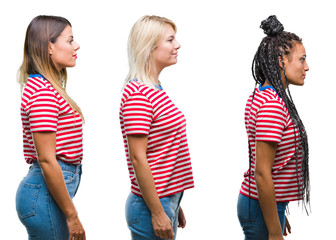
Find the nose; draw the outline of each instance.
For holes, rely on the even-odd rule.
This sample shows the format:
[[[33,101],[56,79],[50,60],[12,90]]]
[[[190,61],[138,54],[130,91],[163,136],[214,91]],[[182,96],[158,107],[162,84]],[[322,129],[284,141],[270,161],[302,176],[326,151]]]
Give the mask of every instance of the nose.
[[[173,47],[177,50],[182,46],[178,43],[180,42],[175,41],[175,46]]]
[[[309,71],[309,67],[307,63],[308,62],[305,62],[304,69],[305,71]]]
[[[80,49],[80,45],[76,42],[74,40],[74,50],[76,51]]]

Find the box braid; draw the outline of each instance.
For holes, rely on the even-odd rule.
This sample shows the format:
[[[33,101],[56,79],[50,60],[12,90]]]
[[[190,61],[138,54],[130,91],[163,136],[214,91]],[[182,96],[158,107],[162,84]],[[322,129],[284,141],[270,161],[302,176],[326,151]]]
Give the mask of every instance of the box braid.
[[[284,29],[283,25],[279,22],[276,16],[272,15],[265,20],[261,22],[261,27],[267,36],[263,38],[254,57],[252,64],[252,74],[257,84],[263,85],[266,80],[274,88],[285,104],[294,126],[295,153],[296,167],[296,172],[298,184],[298,192],[304,200],[303,202],[306,210],[307,211],[305,202],[309,204],[310,198],[309,169],[308,163],[309,153],[307,133],[298,113],[288,87],[288,82],[284,66],[283,56],[287,56],[290,58],[291,52],[297,43],[302,44],[302,39],[293,33],[283,31]],[[300,173],[298,169],[298,150],[297,141],[300,140],[302,144],[302,161]],[[252,154],[250,144],[249,145],[249,179],[250,181],[251,163]],[[281,73],[282,72],[285,79],[286,86],[283,85]],[[300,137],[298,140],[296,136],[296,129],[298,129]],[[303,181],[303,189],[299,186],[301,181]],[[254,89],[251,106],[253,102],[255,91]],[[279,58],[282,64],[279,64]],[[288,95],[286,92],[287,89]]]

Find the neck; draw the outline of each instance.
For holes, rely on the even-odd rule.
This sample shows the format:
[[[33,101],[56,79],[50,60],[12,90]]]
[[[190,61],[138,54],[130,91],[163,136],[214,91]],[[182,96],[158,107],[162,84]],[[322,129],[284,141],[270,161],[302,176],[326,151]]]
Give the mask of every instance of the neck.
[[[157,70],[153,69],[152,69],[150,73],[150,75],[154,80],[156,85],[158,85],[159,81],[159,76],[162,70],[162,69]]]
[[[284,89],[286,90],[287,88],[286,82],[284,77],[282,77],[282,81]],[[262,87],[269,86],[270,86],[269,82],[266,80],[262,85]]]

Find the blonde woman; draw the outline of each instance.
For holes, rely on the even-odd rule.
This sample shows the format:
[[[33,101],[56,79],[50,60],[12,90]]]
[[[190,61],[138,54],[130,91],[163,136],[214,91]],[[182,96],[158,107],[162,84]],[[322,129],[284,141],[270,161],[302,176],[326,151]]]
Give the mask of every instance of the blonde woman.
[[[71,198],[75,195],[79,185],[81,174],[82,148],[82,121],[83,117],[80,109],[74,101],[66,94],[65,87],[67,78],[66,67],[72,67],[76,64],[78,45],[74,40],[70,22],[64,18],[53,16],[37,16],[32,20],[27,29],[24,47],[24,56],[22,65],[20,69],[19,81],[22,87],[22,94],[21,113],[23,129],[23,140],[24,156],[27,163],[31,164],[28,174],[21,182],[17,191],[16,200],[16,207],[19,218],[26,228],[30,239],[39,239],[58,240],[71,239],[81,240],[85,239],[85,232]]]
[[[156,16],[144,16],[135,23],[130,33],[128,43],[129,73],[126,79],[123,91],[120,110],[120,120],[131,184],[131,192],[126,203],[126,218],[133,240],[142,239],[175,239],[177,226],[185,228],[186,222],[180,203],[184,191],[194,186],[186,134],[186,121],[184,115],[174,104],[160,85],[159,76],[163,69],[177,62],[178,50],[180,46],[175,37],[176,27],[174,23],[168,19]]]

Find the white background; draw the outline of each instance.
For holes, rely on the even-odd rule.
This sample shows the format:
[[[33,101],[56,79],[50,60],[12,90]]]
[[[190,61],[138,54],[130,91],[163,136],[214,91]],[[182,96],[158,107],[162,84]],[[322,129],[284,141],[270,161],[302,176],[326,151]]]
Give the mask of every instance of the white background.
[[[336,167],[334,154],[336,133],[335,126],[335,58],[336,16],[332,1],[248,1],[195,1],[126,0],[118,1],[71,1],[67,0],[47,1],[27,1],[11,0],[0,4],[0,147],[1,170],[0,175],[1,192],[0,203],[0,239],[27,239],[26,232],[16,215],[15,196],[17,186],[29,169],[23,158],[20,112],[20,90],[16,80],[16,72],[22,61],[25,31],[32,18],[41,14],[65,16],[72,23],[75,40],[80,44],[76,68],[69,69],[68,93],[81,107],[85,116],[83,174],[80,188],[74,201],[87,234],[87,239],[130,239],[124,216],[124,206],[130,187],[118,117],[121,88],[128,69],[126,46],[129,31],[136,20],[147,13],[171,18],[177,25],[177,40],[183,45],[179,51],[178,64],[165,69],[160,76],[163,87],[187,118],[187,130],[196,188],[185,192],[182,204],[187,220],[187,228],[178,231],[178,239],[244,239],[236,214],[236,203],[243,173],[248,167],[248,150],[243,118],[245,103],[254,86],[251,70],[252,59],[264,34],[259,27],[261,20],[275,13],[286,29],[302,37],[307,53],[307,61],[310,67],[304,87],[291,87],[292,95],[309,135],[311,183],[311,213],[308,217],[297,203],[290,203],[290,220],[293,234],[285,239],[333,239],[334,225],[335,207],[334,175]]]

